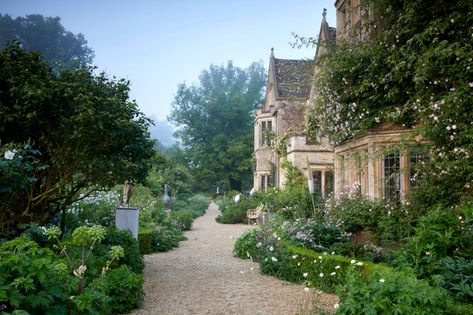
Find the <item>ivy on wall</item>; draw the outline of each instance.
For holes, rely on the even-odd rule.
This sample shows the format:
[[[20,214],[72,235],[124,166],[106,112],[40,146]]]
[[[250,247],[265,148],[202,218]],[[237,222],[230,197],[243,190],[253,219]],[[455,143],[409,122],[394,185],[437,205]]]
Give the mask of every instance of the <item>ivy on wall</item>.
[[[428,172],[432,174],[421,197],[428,203],[438,202],[456,203],[459,196],[470,195],[473,177],[473,161],[471,157],[473,132],[473,119],[471,115],[473,105],[473,2],[464,0],[452,2],[436,0],[419,1],[403,0],[364,0],[361,5],[371,7],[371,21],[363,26],[371,31],[369,39],[362,42],[338,40],[329,54],[319,59],[318,64],[319,70],[315,85],[319,94],[310,113],[308,128],[311,133],[320,132],[328,136],[332,143],[338,144],[363,134],[379,122],[390,122],[413,128],[415,132],[421,134],[432,146],[432,159]]]

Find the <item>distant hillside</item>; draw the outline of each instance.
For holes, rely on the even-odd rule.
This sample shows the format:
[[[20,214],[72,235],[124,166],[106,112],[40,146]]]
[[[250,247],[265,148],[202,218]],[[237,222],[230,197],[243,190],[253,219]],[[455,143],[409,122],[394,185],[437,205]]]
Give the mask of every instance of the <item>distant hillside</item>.
[[[155,124],[154,126],[150,126],[149,130],[150,132],[151,138],[156,139],[165,147],[168,147],[176,143],[176,139],[172,136],[174,131],[172,126],[169,122],[165,121],[161,121],[151,118],[152,119],[153,119]]]

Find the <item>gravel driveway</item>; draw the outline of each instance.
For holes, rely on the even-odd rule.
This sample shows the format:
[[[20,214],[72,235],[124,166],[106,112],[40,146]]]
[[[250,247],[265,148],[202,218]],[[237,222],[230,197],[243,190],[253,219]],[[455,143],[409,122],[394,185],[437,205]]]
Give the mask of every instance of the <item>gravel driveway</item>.
[[[234,243],[239,236],[251,227],[244,225],[225,225],[216,223],[215,218],[219,212],[218,208],[215,204],[211,204],[206,214],[195,220],[191,231],[185,233],[188,239],[180,243],[180,247],[166,253],[159,253],[145,256],[146,266],[144,272],[145,283],[144,288],[146,294],[144,304],[141,309],[136,310],[130,314],[173,314],[177,315],[196,314],[293,314],[301,313],[303,304],[308,304],[310,293],[304,292],[304,287],[259,274],[259,268],[257,263],[233,257],[232,251]],[[335,296],[324,295],[321,297],[331,305],[337,300]]]

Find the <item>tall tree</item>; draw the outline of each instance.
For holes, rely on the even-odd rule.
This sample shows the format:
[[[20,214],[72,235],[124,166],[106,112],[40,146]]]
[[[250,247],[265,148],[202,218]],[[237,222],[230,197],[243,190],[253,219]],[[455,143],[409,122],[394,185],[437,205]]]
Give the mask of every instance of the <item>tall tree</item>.
[[[153,156],[153,143],[150,139],[148,131],[149,120],[139,111],[136,103],[129,100],[129,82],[122,80],[110,80],[103,74],[95,75],[92,68],[85,67],[75,70],[63,71],[58,75],[38,53],[26,52],[17,45],[0,51],[0,163],[0,221],[3,226],[15,227],[18,223],[35,221],[41,224],[47,223],[57,213],[79,198],[79,192],[85,194],[121,183],[128,179],[142,180],[146,177],[149,167],[148,160]]]
[[[195,178],[201,189],[213,189],[217,185],[236,190],[248,189],[251,185],[252,168],[251,163],[253,147],[253,113],[255,108],[262,100],[262,89],[266,80],[264,68],[261,63],[254,63],[246,69],[241,69],[233,66],[231,61],[225,66],[212,66],[201,73],[199,84],[189,86],[184,83],[180,84],[168,119],[179,128],[176,135],[180,140],[189,159],[189,163]]]
[[[61,67],[72,68],[91,64],[94,56],[92,49],[87,46],[87,42],[82,34],[74,34],[66,29],[61,25],[59,17],[45,17],[37,14],[24,17],[18,17],[14,19],[8,15],[0,15],[0,48],[4,48],[8,46],[10,42],[15,40],[19,41],[23,48],[28,51],[35,51],[39,52],[57,69]]]

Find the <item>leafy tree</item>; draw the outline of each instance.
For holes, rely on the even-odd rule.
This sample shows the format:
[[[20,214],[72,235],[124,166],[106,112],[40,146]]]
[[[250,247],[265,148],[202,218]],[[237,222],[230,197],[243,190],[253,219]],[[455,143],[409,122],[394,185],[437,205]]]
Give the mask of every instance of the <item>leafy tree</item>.
[[[424,183],[419,184],[418,195],[414,199],[430,205],[442,201],[448,205],[458,203],[460,197],[471,196],[473,191],[473,126],[470,113],[473,102],[473,2],[464,0],[451,2],[436,0],[423,1],[365,0],[363,4],[371,7],[371,18],[367,26],[371,33],[370,39],[362,42],[339,40],[331,53],[319,60],[320,70],[316,84],[320,95],[313,109],[309,125],[313,131],[322,131],[336,144],[361,134],[381,121],[395,122],[412,128],[432,145],[431,163],[424,172],[427,176]]]
[[[96,190],[109,188],[128,179],[143,180],[146,176],[149,168],[148,161],[153,155],[153,143],[147,131],[149,120],[139,111],[136,103],[129,100],[129,82],[122,80],[110,80],[103,74],[95,75],[92,68],[85,67],[75,70],[66,70],[57,75],[38,53],[26,52],[17,45],[0,51],[0,155],[0,219],[4,228],[15,227],[20,223],[34,221],[45,225],[53,216],[77,200],[79,191],[86,196]]]
[[[169,194],[173,197],[177,197],[180,195],[186,195],[190,194],[193,181],[189,168],[186,163],[182,163],[179,159],[175,159],[177,154],[182,154],[180,150],[177,146],[173,147],[173,155],[171,155],[162,150],[158,150],[155,152],[155,156],[152,163],[153,167],[152,170],[146,180],[146,184],[151,190],[156,197],[161,198],[164,194],[164,186],[166,183],[169,187]]]
[[[74,34],[70,31],[66,31],[60,22],[60,17],[46,17],[36,14],[23,17],[18,17],[14,19],[8,15],[0,15],[0,48],[4,48],[8,46],[11,41],[18,40],[26,51],[38,51],[52,64],[55,69],[61,67],[72,68],[91,64],[94,56],[92,49],[87,46],[87,42],[82,34]]]
[[[218,66],[212,65],[209,69],[202,72],[199,84],[189,86],[184,83],[180,84],[168,119],[179,127],[176,136],[180,139],[189,160],[189,164],[200,189],[212,190],[216,185],[237,190],[250,187],[252,171],[251,162],[253,147],[253,109],[262,101],[262,89],[265,83],[265,71],[261,63],[253,63],[248,69],[242,69],[233,66],[232,62],[228,62],[227,66]]]

